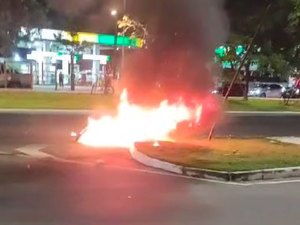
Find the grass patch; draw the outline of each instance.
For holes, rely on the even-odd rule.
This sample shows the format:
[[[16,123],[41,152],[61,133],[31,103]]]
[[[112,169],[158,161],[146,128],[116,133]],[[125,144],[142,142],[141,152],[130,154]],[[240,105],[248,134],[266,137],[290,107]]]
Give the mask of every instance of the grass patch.
[[[14,91],[4,91],[0,93],[0,108],[13,109],[76,109],[100,109],[104,108],[107,109],[111,109],[115,108],[117,103],[116,98],[111,96],[97,95],[83,94],[51,93],[24,91],[12,92]]]
[[[283,101],[284,100],[277,100],[257,99],[250,99],[247,101],[245,101],[241,99],[229,99],[227,106],[228,110],[233,111],[300,111],[300,102],[297,100],[291,100],[289,105],[285,105]]]
[[[191,167],[216,170],[229,171],[243,171],[261,169],[265,169],[281,167],[287,167],[300,166],[300,145],[284,144],[264,139],[214,139],[211,143],[206,140],[191,142],[194,144],[176,144],[175,146],[172,144],[163,144],[159,147],[154,147],[149,144],[142,144],[136,146],[142,152],[152,157],[177,164]]]
[[[76,94],[72,93],[58,93],[26,91],[0,91],[0,108],[7,109],[115,109],[118,102],[118,97],[101,95],[93,95],[80,93]],[[229,99],[226,109],[233,111],[300,111],[300,101],[292,100],[290,105],[285,105],[282,100],[252,99],[246,101],[239,99]]]

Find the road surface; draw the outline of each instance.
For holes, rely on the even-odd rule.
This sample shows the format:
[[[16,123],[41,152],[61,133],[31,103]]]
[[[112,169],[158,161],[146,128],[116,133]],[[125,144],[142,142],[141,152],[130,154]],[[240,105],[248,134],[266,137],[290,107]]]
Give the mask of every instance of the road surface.
[[[1,123],[0,136],[1,142],[10,143],[20,142],[23,143],[40,143],[44,144],[55,143],[68,143],[70,140],[70,131],[79,131],[86,125],[87,119],[87,115],[80,115],[76,114],[72,115],[45,115],[1,113],[0,116],[0,125]],[[300,136],[300,115],[291,115],[287,116],[273,115],[265,115],[261,116],[253,115],[227,115],[225,119],[219,124],[217,124],[216,132],[216,136],[228,136],[226,135],[239,136]]]
[[[121,154],[104,154],[101,163],[93,166],[55,162],[51,160],[20,157],[14,150],[18,148],[34,144],[43,144],[48,151],[76,151],[83,147],[76,144],[71,144],[69,136],[70,130],[81,128],[87,119],[83,116],[61,116],[13,115],[1,114],[0,119],[1,128],[0,135],[0,223],[8,225],[39,224],[76,224],[104,224],[153,225],[162,224],[179,225],[186,224],[193,225],[200,224],[213,225],[217,224],[228,225],[269,225],[298,224],[300,219],[299,203],[300,199],[300,183],[296,181],[285,183],[277,183],[244,185],[217,183],[178,177],[145,167],[132,161],[126,151],[119,150]],[[245,120],[240,117],[233,117],[227,121],[232,121],[227,132],[246,135],[254,135],[255,131],[261,134],[276,135],[299,135],[299,130],[294,127],[299,117],[281,118],[260,118],[250,117]],[[247,131],[243,125],[247,125],[251,128]]]

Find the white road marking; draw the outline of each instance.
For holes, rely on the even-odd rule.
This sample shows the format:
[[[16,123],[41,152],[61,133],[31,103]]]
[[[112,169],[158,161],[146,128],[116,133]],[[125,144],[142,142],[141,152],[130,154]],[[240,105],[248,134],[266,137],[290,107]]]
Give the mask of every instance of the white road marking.
[[[43,144],[37,145],[37,144],[35,145],[29,145],[17,148],[16,150],[22,153],[30,156],[36,158],[52,158],[52,156],[46,153],[39,151],[47,147],[48,146]]]
[[[300,145],[300,137],[291,136],[289,137],[271,137],[268,139],[278,141],[284,143],[299,145]]]
[[[41,151],[42,150],[49,146],[47,145],[28,145],[16,149],[16,151],[18,151],[29,156],[34,158],[45,159],[51,159],[57,162],[75,164],[87,166],[94,166],[95,164],[96,163],[83,162],[72,160],[65,159],[61,158],[55,156]],[[98,160],[97,162],[98,164],[102,162],[103,161]]]
[[[201,181],[209,183],[213,183],[225,185],[230,185],[247,187],[257,185],[274,185],[281,184],[296,183],[300,183],[300,179],[286,180],[261,181],[245,182],[230,182],[214,180],[184,176],[179,174],[175,174],[167,172],[155,170],[147,169],[142,169],[126,167],[109,165],[105,165],[106,168],[111,168],[120,169],[128,171],[144,173],[152,174],[164,176],[168,176],[191,180]],[[83,162],[72,160],[63,159],[40,151],[49,145],[28,145],[15,149],[18,151],[29,156],[34,158],[47,159],[52,159],[55,161],[65,163],[76,164],[86,166],[96,166],[103,163],[103,161],[99,160],[95,163]]]

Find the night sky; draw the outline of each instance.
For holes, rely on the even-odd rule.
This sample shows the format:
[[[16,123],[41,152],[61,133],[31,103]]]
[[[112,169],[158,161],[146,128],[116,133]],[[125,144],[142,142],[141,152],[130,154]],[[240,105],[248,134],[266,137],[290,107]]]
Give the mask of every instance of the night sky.
[[[169,96],[177,94],[174,93],[204,93],[212,86],[212,77],[207,67],[208,63],[212,61],[215,47],[223,43],[226,39],[228,32],[228,23],[226,15],[223,9],[222,1],[216,0],[127,0],[127,8],[126,13],[132,17],[147,25],[151,39],[155,41],[148,50],[136,52],[127,56],[126,60],[126,73],[123,78],[123,85],[129,89],[129,95],[145,100],[147,95],[149,95],[149,99],[153,99],[152,90],[156,89],[159,82],[161,92],[165,93]],[[123,0],[105,0],[101,1],[89,0],[51,0],[54,8],[61,14],[72,18],[77,21],[78,30],[95,32],[108,33],[113,32],[113,28],[116,21],[110,14],[110,9],[115,8],[122,13],[122,4]]]

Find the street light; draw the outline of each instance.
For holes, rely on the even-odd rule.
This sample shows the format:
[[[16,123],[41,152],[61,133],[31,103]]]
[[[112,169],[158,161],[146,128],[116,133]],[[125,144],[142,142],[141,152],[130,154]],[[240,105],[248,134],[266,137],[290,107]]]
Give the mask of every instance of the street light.
[[[111,16],[116,16],[118,14],[117,10],[113,9],[112,11],[111,9]]]

